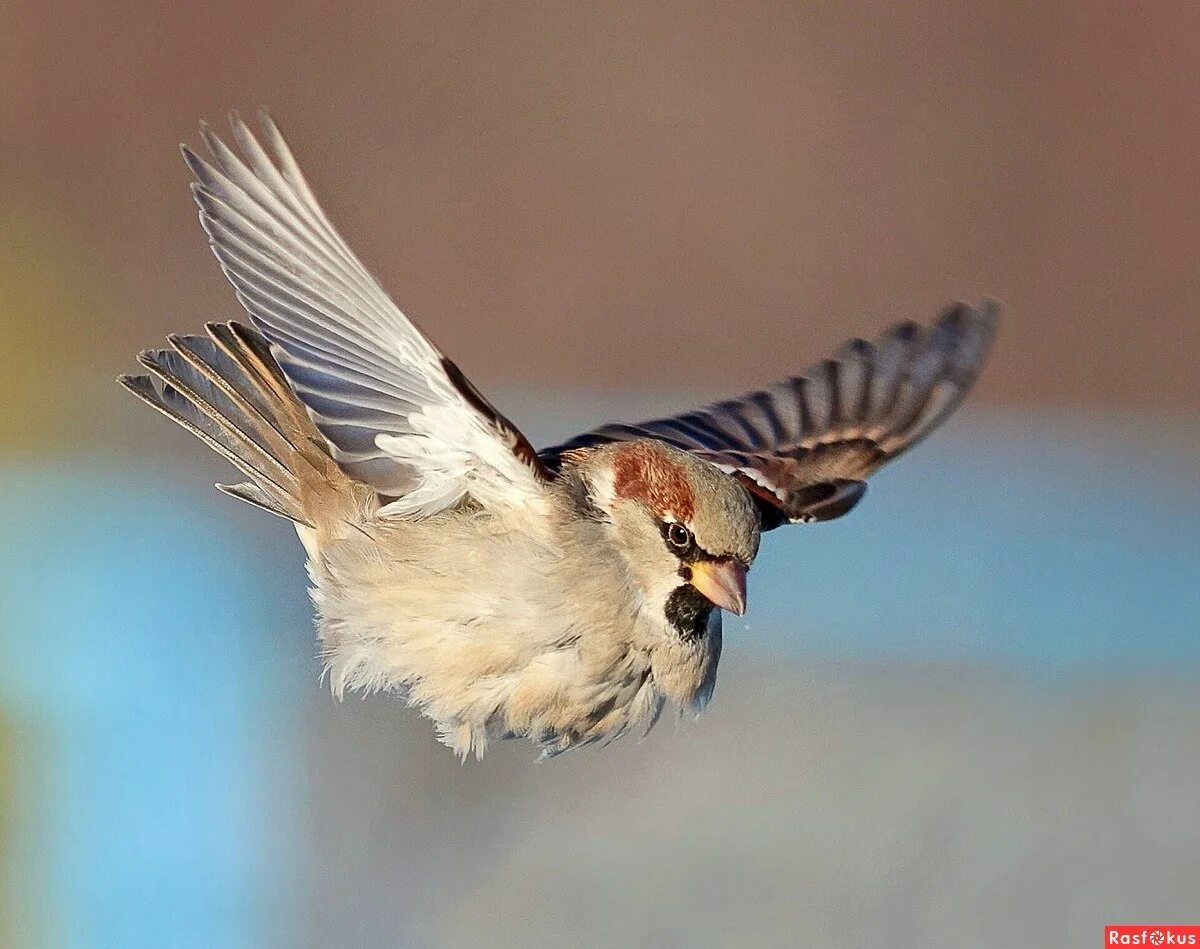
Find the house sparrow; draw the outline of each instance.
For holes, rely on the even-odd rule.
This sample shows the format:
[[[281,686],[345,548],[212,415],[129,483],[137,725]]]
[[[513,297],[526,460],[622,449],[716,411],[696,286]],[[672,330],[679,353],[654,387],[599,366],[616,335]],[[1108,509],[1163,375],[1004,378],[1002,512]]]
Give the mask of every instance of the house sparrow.
[[[699,712],[712,695],[721,647],[721,610],[744,613],[747,575],[765,529],[841,517],[863,497],[866,477],[929,433],[960,404],[980,369],[996,320],[996,304],[953,305],[929,328],[902,322],[873,343],[855,339],[805,373],[768,389],[671,418],[606,426],[539,452],[399,310],[328,222],[273,121],[263,115],[263,145],[236,115],[231,127],[240,155],[205,127],[206,159],[183,146],[202,226],[250,321],[208,325],[206,335],[168,337],[172,348],[142,352],[138,360],[149,374],[122,376],[120,383],[226,457],[248,480],[219,489],[293,522],[306,553],[325,666],[334,692],[394,690],[435,722],[440,739],[461,756],[480,756],[493,738],[529,738],[546,756],[651,727],[666,704]]]

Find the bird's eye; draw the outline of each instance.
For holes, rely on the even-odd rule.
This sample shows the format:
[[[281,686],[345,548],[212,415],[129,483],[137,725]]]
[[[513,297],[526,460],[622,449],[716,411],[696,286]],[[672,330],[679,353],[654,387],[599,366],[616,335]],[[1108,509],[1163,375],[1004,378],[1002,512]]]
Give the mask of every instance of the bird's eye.
[[[685,552],[693,546],[694,540],[692,533],[683,525],[679,523],[670,523],[667,527],[666,538],[669,544],[678,551]]]

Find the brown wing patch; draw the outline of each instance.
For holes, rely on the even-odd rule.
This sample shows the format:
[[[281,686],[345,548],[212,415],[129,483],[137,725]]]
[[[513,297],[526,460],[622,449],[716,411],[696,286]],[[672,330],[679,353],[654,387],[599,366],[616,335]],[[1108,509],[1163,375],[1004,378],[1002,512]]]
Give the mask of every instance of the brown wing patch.
[[[506,441],[513,452],[522,462],[529,466],[540,479],[550,481],[549,474],[534,448],[521,431],[492,405],[479,391],[454,362],[443,356],[441,360],[442,367],[453,385],[473,409],[486,419]]]
[[[691,487],[679,467],[651,444],[644,442],[631,442],[620,446],[613,459],[614,492],[617,497],[641,502],[658,516],[670,516],[681,522],[690,520],[694,512],[695,500]]]

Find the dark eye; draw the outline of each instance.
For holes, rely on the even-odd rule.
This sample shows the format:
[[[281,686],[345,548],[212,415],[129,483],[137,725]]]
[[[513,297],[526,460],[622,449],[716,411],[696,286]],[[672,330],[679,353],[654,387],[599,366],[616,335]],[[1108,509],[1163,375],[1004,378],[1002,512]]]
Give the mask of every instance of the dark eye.
[[[683,525],[679,523],[670,523],[667,527],[666,534],[666,538],[670,546],[681,552],[685,552],[693,546],[694,540],[692,533]]]

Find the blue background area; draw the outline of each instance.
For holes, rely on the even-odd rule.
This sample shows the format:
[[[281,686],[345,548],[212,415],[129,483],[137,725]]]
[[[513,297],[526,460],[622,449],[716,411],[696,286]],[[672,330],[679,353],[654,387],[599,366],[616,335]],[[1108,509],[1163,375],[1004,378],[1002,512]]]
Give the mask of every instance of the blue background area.
[[[938,439],[936,449],[916,451],[876,477],[861,506],[841,521],[768,533],[751,577],[750,631],[760,630],[772,648],[803,656],[964,661],[1013,665],[1026,672],[1115,674],[1140,670],[1194,672],[1200,665],[1200,513],[1194,472],[1163,448],[1164,438],[1124,439],[1090,433],[1088,438],[1062,421],[1034,418],[1021,428]]]
[[[177,493],[125,476],[87,482],[65,470],[4,474],[0,479],[0,599],[4,614],[0,651],[0,698],[13,717],[38,724],[44,816],[22,867],[43,876],[50,903],[41,915],[56,945],[96,947],[260,946],[253,934],[289,880],[274,880],[289,838],[285,827],[263,827],[262,814],[295,811],[285,777],[296,752],[296,689],[311,686],[316,673],[306,661],[314,650],[298,555],[273,568],[272,557]]]

